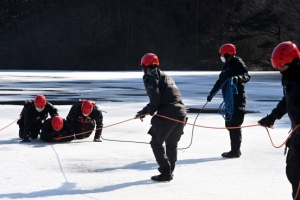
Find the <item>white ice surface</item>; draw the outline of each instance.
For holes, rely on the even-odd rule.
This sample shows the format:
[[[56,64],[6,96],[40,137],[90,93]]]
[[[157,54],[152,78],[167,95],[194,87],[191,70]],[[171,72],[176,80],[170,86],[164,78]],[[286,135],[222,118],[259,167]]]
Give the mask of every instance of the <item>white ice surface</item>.
[[[19,143],[18,132],[18,127],[16,123],[4,128],[7,125],[16,120],[22,109],[22,105],[12,105],[8,103],[0,106],[0,161],[0,199],[73,199],[129,199],[133,200],[150,199],[172,200],[176,199],[231,200],[276,200],[291,199],[291,187],[285,175],[285,163],[284,148],[274,148],[269,139],[266,130],[262,127],[243,128],[242,156],[238,159],[223,159],[220,154],[230,149],[230,144],[228,131],[224,129],[211,129],[195,127],[191,148],[179,151],[174,180],[167,183],[157,183],[150,180],[150,176],[158,174],[156,162],[149,144],[150,137],[147,133],[150,126],[150,116],[146,117],[144,121],[132,120],[103,129],[103,138],[108,139],[134,142],[118,142],[105,140],[101,143],[92,142],[93,137],[82,140],[75,140],[69,143],[59,143],[55,144],[45,143],[37,139],[28,144]],[[104,126],[110,125],[130,119],[148,103],[142,80],[142,72],[100,72],[62,71],[0,71],[0,102],[24,101],[31,98],[40,93],[44,94],[49,101],[74,101],[79,98],[93,98],[104,112]],[[281,77],[279,72],[249,72],[252,78],[246,86],[248,96],[246,110],[258,112],[245,115],[244,125],[252,125],[271,111],[282,97]],[[206,102],[206,97],[218,77],[219,72],[179,71],[166,72],[173,77],[182,94],[183,100],[188,108],[202,108]],[[287,115],[275,123],[275,129],[270,130],[274,143],[279,146],[286,139],[290,126],[289,120]],[[219,127],[224,127],[224,120],[220,115],[201,113],[196,121],[196,125]],[[185,132],[179,144],[179,148],[186,148],[191,143],[192,125],[186,125]],[[217,96],[205,107],[211,109],[217,109],[222,100],[219,92]],[[60,115],[66,117],[71,105],[58,105],[54,103],[57,107]],[[197,113],[188,113],[189,123],[193,123]]]

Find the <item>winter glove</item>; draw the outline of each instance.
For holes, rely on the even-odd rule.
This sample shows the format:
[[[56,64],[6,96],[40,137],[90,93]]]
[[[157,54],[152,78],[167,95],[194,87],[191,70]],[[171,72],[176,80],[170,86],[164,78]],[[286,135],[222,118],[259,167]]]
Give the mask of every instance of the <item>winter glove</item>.
[[[31,142],[29,139],[29,135],[27,134],[25,134],[25,136],[21,142]]]
[[[238,77],[237,76],[233,76],[232,79],[234,84],[236,84],[238,81]]]
[[[268,127],[269,128],[273,128],[274,123],[276,119],[273,114],[269,114],[271,115],[268,115],[265,117],[259,120],[258,123],[259,124],[262,126]]]
[[[211,101],[213,97],[209,95],[208,97],[207,95],[207,102],[210,102]]]
[[[135,117],[135,119],[140,118],[141,121],[143,121],[143,117],[144,119],[146,115],[147,114],[142,111],[141,111],[137,112],[137,113]]]
[[[100,138],[102,130],[103,129],[98,129],[100,130],[96,130],[94,138],[94,140],[92,141],[97,142],[102,142],[102,140]]]

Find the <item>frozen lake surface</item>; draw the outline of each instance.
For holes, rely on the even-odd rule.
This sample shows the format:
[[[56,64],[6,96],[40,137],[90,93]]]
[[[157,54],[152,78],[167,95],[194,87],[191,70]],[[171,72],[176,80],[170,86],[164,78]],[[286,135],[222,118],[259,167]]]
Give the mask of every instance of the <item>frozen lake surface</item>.
[[[284,148],[273,148],[265,128],[258,126],[243,129],[242,156],[238,159],[223,159],[220,154],[229,150],[230,144],[228,131],[224,129],[205,128],[195,127],[193,133],[191,124],[185,127],[185,133],[179,143],[179,151],[174,180],[167,183],[157,183],[150,180],[150,176],[158,174],[156,162],[149,144],[150,138],[147,132],[150,127],[150,116],[145,117],[144,122],[132,119],[148,102],[142,79],[142,71],[131,72],[125,71],[112,72],[80,71],[2,71],[0,73],[0,101],[1,129],[0,150],[1,154],[0,177],[0,199],[137,199],[196,199],[213,200],[217,199],[228,200],[236,199],[249,200],[263,200],[270,199],[274,200],[291,199],[291,187],[285,175],[285,163]],[[72,104],[79,99],[90,99],[95,101],[104,112],[104,126],[109,126],[102,131],[104,140],[101,144],[92,142],[93,137],[82,140],[75,140],[69,143],[46,144],[38,139],[28,144],[19,143],[17,124],[8,125],[18,118],[24,101],[33,98],[38,94],[44,94],[49,102],[57,107],[61,116],[66,117]],[[244,125],[255,125],[259,119],[265,116],[274,108],[282,97],[281,76],[279,72],[249,72],[251,79],[246,86],[246,91],[248,95]],[[166,71],[175,81],[182,94],[183,100],[189,111],[189,123],[193,123],[198,111],[206,104],[206,97],[217,79],[220,72],[180,71]],[[222,99],[219,92],[199,116],[196,121],[196,125],[220,128],[224,127],[224,119],[216,113]],[[275,129],[269,130],[276,146],[281,145],[287,137],[290,126],[289,120],[286,116],[275,123]],[[119,122],[124,122],[116,125],[112,125]]]

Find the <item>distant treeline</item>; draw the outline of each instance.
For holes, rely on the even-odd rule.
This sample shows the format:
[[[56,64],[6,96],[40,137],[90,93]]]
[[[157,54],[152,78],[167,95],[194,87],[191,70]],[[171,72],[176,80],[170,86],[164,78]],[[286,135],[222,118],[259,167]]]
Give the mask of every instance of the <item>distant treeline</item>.
[[[0,69],[40,69],[63,70],[139,70],[140,59],[145,53],[152,52],[159,56],[161,67],[166,70],[218,70],[222,67],[218,52],[220,46],[225,43],[234,43],[237,48],[237,55],[243,58],[250,70],[271,70],[270,57],[273,48],[282,41],[291,40],[300,46],[300,0],[164,0],[26,0],[0,0]]]

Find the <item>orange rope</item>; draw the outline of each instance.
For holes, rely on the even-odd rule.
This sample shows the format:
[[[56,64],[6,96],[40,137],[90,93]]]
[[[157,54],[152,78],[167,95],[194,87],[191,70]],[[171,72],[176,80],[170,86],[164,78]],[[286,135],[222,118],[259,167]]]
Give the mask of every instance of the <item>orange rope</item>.
[[[170,120],[181,123],[202,128],[219,129],[229,129],[246,128],[258,126],[262,126],[258,124],[244,126],[226,127],[220,127],[204,126],[188,123],[184,121],[179,120],[168,117],[158,114],[155,115],[169,120]],[[80,135],[88,133],[94,131],[106,128],[123,123],[135,119],[145,115],[139,115],[141,116],[137,117],[126,120],[116,123],[96,129],[87,131],[72,135],[68,136],[61,136],[53,139],[57,141],[58,141],[63,138],[73,137],[77,135]],[[292,130],[285,141],[281,145],[277,146],[274,143],[271,136],[269,131],[266,126],[265,128],[267,132],[272,145],[275,148],[281,148],[287,141],[291,136],[296,129],[300,126],[300,124],[299,124]]]
[[[300,125],[299,123],[290,133],[287,138],[284,142],[282,142],[284,143],[279,146],[275,146],[273,142],[269,132],[267,128],[265,127],[268,133],[270,140],[272,144],[275,148],[281,148],[285,143],[286,145],[286,143],[291,136]]]
[[[132,118],[130,119],[129,119],[119,122],[109,125],[101,127],[101,128],[96,129],[87,131],[72,135],[68,136],[63,136],[55,138],[53,139],[57,141],[58,141],[63,138],[73,137],[73,136],[85,134],[91,132],[95,130],[96,132],[96,130],[100,130],[106,128],[116,125],[123,123],[124,123],[131,120],[135,119],[137,118]]]
[[[6,126],[0,129],[0,131],[1,131],[6,128],[8,127],[17,121],[20,117],[20,115],[18,118]]]
[[[258,124],[257,124],[245,126],[225,127],[219,127],[203,126],[189,123],[168,117],[158,114],[155,115],[169,120],[170,120],[181,123],[202,128],[219,129],[228,129],[247,128],[257,126],[262,126]],[[77,135],[80,135],[88,133],[93,131],[100,130],[106,128],[126,122],[146,115],[145,113],[144,115],[140,115],[139,117],[135,117],[130,119],[119,122],[106,126],[96,129],[87,131],[72,135],[68,136],[61,136],[54,138],[55,141],[59,141],[59,140],[64,138],[73,137]],[[272,145],[273,145],[274,148],[281,148],[288,140],[294,132],[300,125],[299,123],[290,133],[287,138],[281,145],[277,146],[274,143],[271,136],[269,131],[266,126],[265,128],[267,132]],[[21,115],[11,123],[4,127],[0,129],[0,131],[8,127],[18,120],[21,116]]]
[[[161,115],[157,114],[155,115],[169,120],[175,121],[181,123],[190,125],[203,128],[218,129],[230,129],[245,128],[257,126],[262,126],[258,124],[257,124],[245,126],[228,127],[217,127],[203,126],[189,123],[178,120]],[[274,144],[268,129],[267,127],[263,127],[265,128],[267,132],[271,142],[273,146],[273,147],[277,148],[281,148],[286,143],[293,133],[300,125],[299,123],[290,133],[285,141],[281,145],[277,146]]]
[[[203,128],[218,129],[230,129],[245,128],[250,127],[259,126],[261,126],[257,124],[253,125],[243,126],[227,127],[218,127],[204,126],[193,124],[185,122],[171,118],[161,115],[157,114],[155,115],[166,119],[167,119],[177,122],[190,125]]]

